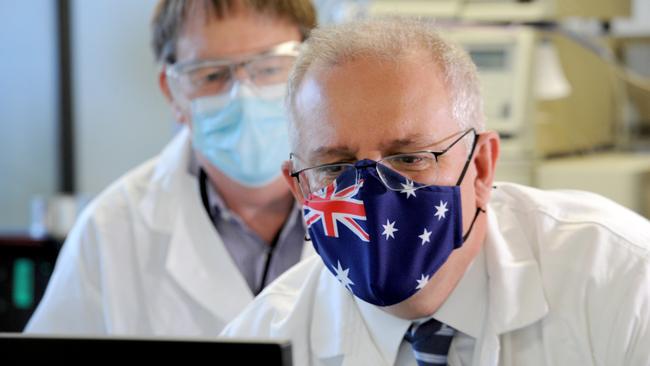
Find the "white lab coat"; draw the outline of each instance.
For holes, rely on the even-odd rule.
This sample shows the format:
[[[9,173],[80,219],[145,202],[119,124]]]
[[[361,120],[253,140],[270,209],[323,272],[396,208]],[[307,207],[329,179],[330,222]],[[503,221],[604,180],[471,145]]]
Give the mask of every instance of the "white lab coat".
[[[134,169],[108,188],[83,212],[64,245],[45,295],[27,326],[25,331],[41,333],[80,333],[138,335],[188,335],[205,336],[218,334],[227,322],[234,318],[254,297],[247,284],[228,252],[202,204],[197,178],[190,173],[191,149],[189,132],[185,127],[157,157]],[[309,244],[303,251],[303,258],[314,252]]]
[[[454,338],[448,360],[450,365],[461,365],[464,358],[476,366],[503,365],[650,365],[650,222],[598,196],[581,192],[545,192],[516,185],[500,184],[488,208],[488,234],[482,250],[484,281],[470,284],[467,272],[450,297],[434,315],[462,324],[478,312],[482,314],[477,322],[470,321],[469,325],[478,328],[473,346],[462,356],[455,345],[460,338]],[[320,258],[315,257],[301,263],[286,273],[267,289],[225,329],[222,335],[232,337],[268,337],[292,340],[295,365],[392,365],[396,358],[385,359],[386,350],[379,348],[362,316],[359,303],[324,267]]]

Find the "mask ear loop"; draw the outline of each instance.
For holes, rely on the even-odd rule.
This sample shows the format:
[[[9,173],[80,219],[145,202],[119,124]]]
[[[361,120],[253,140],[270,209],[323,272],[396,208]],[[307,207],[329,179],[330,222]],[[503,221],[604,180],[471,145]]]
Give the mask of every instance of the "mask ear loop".
[[[465,242],[471,233],[475,223],[480,213],[485,213],[486,211],[480,207],[477,207],[474,217],[471,223],[470,227],[467,232],[463,237],[463,243]]]

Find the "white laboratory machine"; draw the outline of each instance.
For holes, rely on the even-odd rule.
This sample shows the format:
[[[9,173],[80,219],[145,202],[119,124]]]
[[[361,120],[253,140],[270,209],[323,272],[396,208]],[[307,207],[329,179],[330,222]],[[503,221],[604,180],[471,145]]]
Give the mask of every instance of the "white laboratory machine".
[[[452,26],[441,29],[445,36],[457,42],[465,48],[477,66],[481,82],[488,128],[499,132],[502,138],[502,150],[496,178],[535,186],[537,178],[537,165],[545,158],[595,150],[615,144],[616,121],[618,117],[617,82],[611,67],[593,53],[570,39],[560,34],[543,32],[527,26],[492,27],[488,26]]]
[[[374,0],[370,5],[370,13],[374,15],[384,15],[389,14],[410,15],[482,21],[504,21],[508,22],[517,21],[523,22],[553,20],[576,16],[586,17],[604,20],[622,16],[629,16],[631,6],[629,0]]]
[[[502,150],[497,169],[497,179],[550,189],[581,189],[601,194],[645,216],[650,218],[650,153],[597,153],[615,144],[619,127],[624,86],[617,76],[613,67],[588,49],[562,34],[543,32],[526,26],[493,27],[478,26],[444,27],[445,36],[458,42],[467,50],[479,70],[488,128],[498,131],[502,138]]]
[[[499,27],[463,27],[451,27],[444,31],[446,36],[457,41],[467,50],[479,70],[488,128],[498,131],[502,138],[502,152],[497,168],[497,180],[509,181],[549,189],[581,189],[601,194],[645,216],[650,218],[650,152],[606,153],[597,152],[617,143],[624,86],[612,67],[594,53],[563,35],[543,32],[523,26]]]
[[[625,206],[650,219],[650,153],[601,153],[556,159],[551,159],[541,162],[538,168],[538,187],[546,189],[575,189],[591,191],[600,194]]]

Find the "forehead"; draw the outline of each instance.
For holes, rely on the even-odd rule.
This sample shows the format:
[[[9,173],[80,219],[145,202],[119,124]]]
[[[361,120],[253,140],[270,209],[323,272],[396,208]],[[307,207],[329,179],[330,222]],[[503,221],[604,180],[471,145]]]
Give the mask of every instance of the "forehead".
[[[346,149],[353,153],[375,151],[386,152],[390,148],[395,148],[395,142],[401,142],[405,149],[428,148],[433,143],[458,131],[458,124],[453,121],[451,99],[448,92],[443,71],[427,54],[415,54],[397,59],[384,59],[372,56],[361,57],[332,66],[316,66],[308,71],[295,98],[299,132],[301,153],[308,156],[320,151],[335,148]]]

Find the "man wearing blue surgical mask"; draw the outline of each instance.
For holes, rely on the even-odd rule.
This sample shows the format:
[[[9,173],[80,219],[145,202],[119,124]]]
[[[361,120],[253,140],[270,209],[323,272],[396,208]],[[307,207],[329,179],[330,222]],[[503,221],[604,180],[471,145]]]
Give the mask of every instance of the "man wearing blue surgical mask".
[[[47,291],[25,330],[42,333],[88,333],[174,335],[215,335],[268,284],[292,265],[314,251],[303,243],[305,233],[300,211],[281,175],[281,164],[289,155],[286,114],[283,101],[288,74],[298,53],[299,46],[316,22],[314,10],[309,0],[258,1],[247,0],[162,0],[153,18],[153,44],[156,57],[161,64],[159,84],[183,128],[159,156],[130,172],[100,195],[83,214],[65,243]]]

